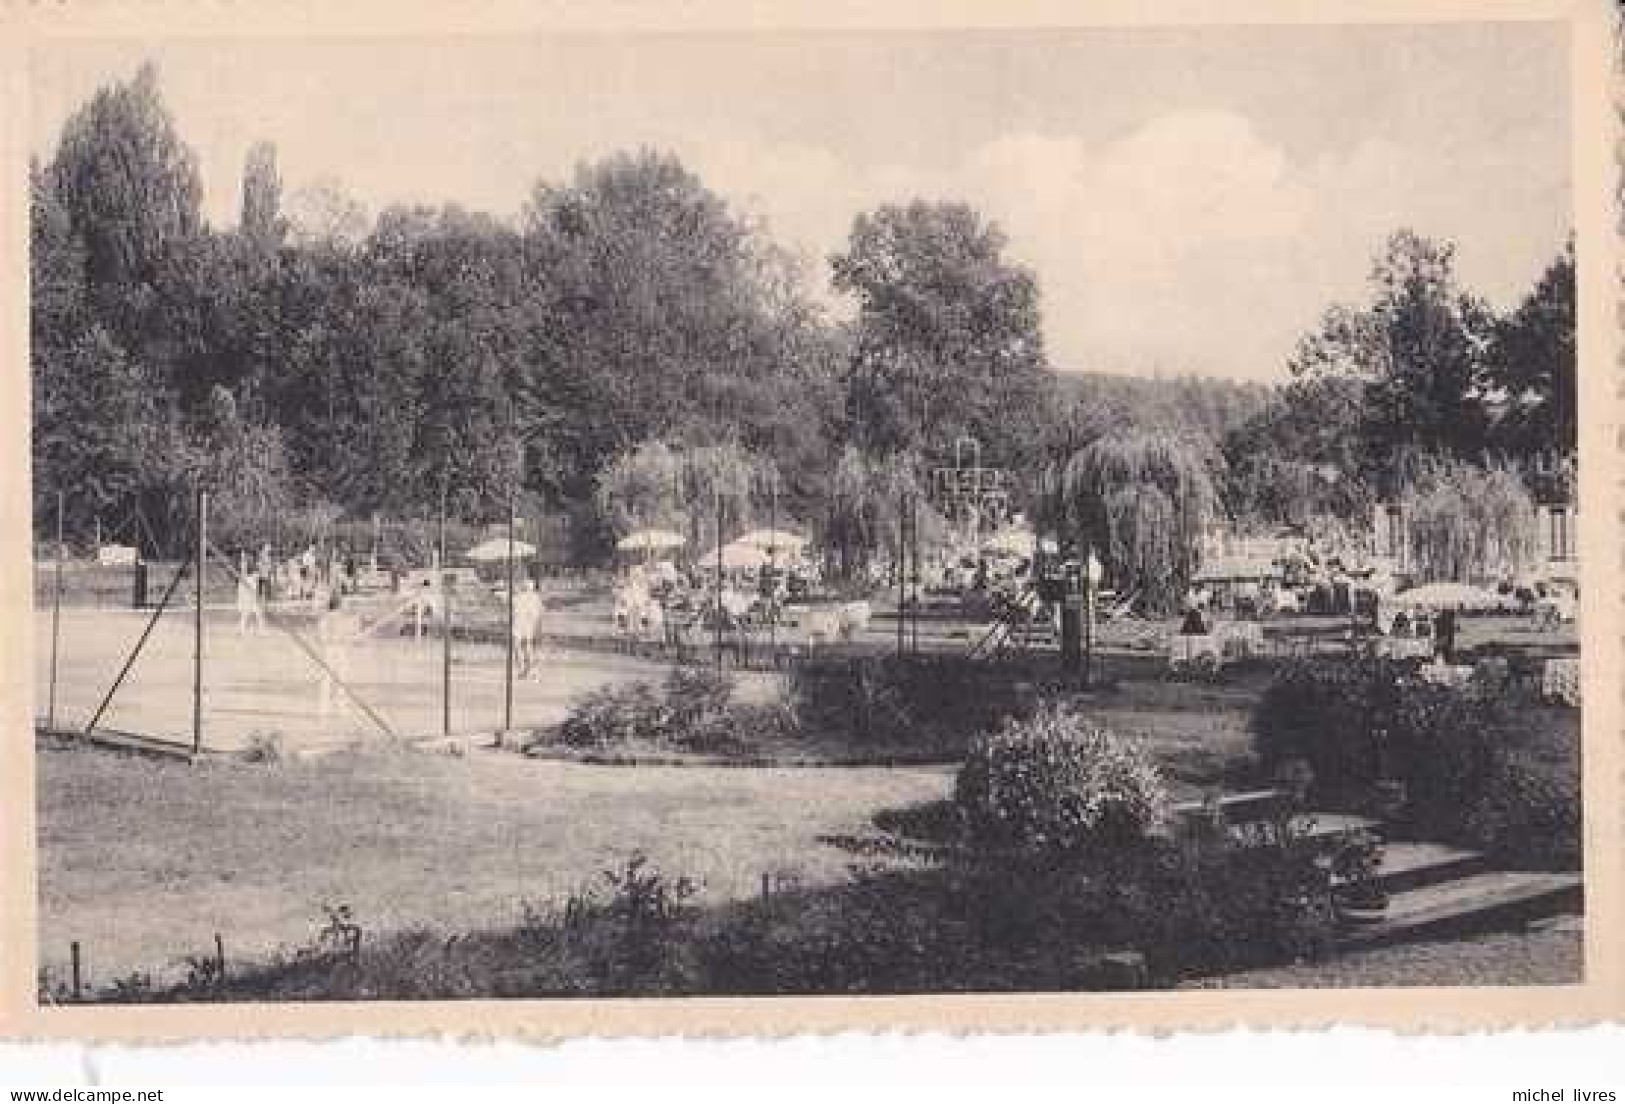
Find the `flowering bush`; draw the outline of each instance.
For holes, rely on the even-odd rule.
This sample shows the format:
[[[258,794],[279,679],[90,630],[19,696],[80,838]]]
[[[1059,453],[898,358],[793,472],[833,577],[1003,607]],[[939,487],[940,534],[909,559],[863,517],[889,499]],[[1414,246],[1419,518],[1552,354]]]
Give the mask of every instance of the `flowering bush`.
[[[654,685],[645,681],[628,685],[599,687],[580,698],[559,728],[559,739],[567,745],[580,748],[597,748],[644,742],[657,742],[667,728],[668,710],[662,696]]]
[[[1051,705],[1024,720],[1011,720],[997,733],[974,744],[956,779],[955,801],[970,832],[982,842],[1042,851],[1090,851],[1137,843],[1168,819],[1171,803],[1159,772],[1139,748],[1094,725],[1068,707]]]
[[[557,740],[570,747],[592,749],[639,747],[670,748],[702,753],[730,753],[744,745],[747,732],[781,734],[791,726],[782,708],[732,704],[732,683],[728,677],[709,668],[674,668],[662,685],[645,682],[599,688],[582,696],[558,729]]]

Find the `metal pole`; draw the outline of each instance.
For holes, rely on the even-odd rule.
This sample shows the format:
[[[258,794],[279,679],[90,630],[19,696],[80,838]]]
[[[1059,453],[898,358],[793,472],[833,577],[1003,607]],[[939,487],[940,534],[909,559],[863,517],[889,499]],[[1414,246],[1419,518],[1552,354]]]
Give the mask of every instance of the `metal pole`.
[[[1092,650],[1094,630],[1095,604],[1095,585],[1091,568],[1094,561],[1094,552],[1092,546],[1088,551],[1083,567],[1084,585],[1084,628],[1082,686],[1085,690],[1091,688],[1092,672]]]
[[[896,615],[897,633],[896,647],[898,656],[903,656],[905,646],[906,576],[905,530],[906,526],[906,496],[900,491],[898,520],[898,533],[895,562],[895,569],[897,574],[898,602]]]
[[[439,592],[442,623],[442,710],[443,734],[449,736],[451,732],[451,625],[450,588],[446,570],[447,550],[447,501],[449,493],[449,480],[443,478],[440,506],[438,552],[436,571],[436,582]]]
[[[910,495],[910,544],[911,566],[910,580],[912,597],[911,620],[911,653],[918,654],[919,649],[920,587],[921,582],[918,525],[918,492]]]
[[[716,605],[713,616],[714,624],[715,665],[720,669],[723,662],[723,557],[722,540],[723,528],[721,491],[719,487],[714,494],[716,517],[715,523],[717,544],[716,559]]]
[[[64,492],[59,490],[57,496],[56,548],[52,612],[52,627],[47,718],[47,730],[55,730],[55,715],[60,627],[60,617],[63,585],[64,529]]]
[[[204,648],[204,580],[206,561],[208,493],[200,489],[197,499],[196,547],[194,557],[195,573],[193,704],[193,755],[201,753],[203,729],[202,724],[203,664]]]
[[[113,683],[99,704],[85,730],[87,734],[93,731],[139,656],[149,636],[184,578],[186,567],[184,563],[178,566],[158,604],[154,609],[140,636],[128,655]]]
[[[770,536],[769,557],[770,598],[769,615],[769,637],[770,655],[775,663],[777,661],[776,640],[776,625],[778,617],[777,602],[779,579],[777,564],[777,547],[776,536]],[[770,473],[770,507],[769,528],[770,534],[776,534],[777,472]]]
[[[324,658],[293,629],[276,625],[273,621],[272,628],[279,628],[306,656],[325,675],[386,735],[396,739],[396,734],[389,726]],[[229,559],[217,547],[209,549],[231,576],[234,584],[241,582],[242,576],[232,565]]]
[[[516,578],[515,569],[515,513],[514,492],[510,485],[508,506],[507,553],[507,600],[506,604],[507,626],[504,714],[504,732],[512,730],[515,655],[514,651],[515,593]]]

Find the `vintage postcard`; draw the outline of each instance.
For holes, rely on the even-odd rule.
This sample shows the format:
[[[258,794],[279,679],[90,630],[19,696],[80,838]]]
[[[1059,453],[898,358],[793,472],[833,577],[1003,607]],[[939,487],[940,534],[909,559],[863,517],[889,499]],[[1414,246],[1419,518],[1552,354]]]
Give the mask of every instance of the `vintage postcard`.
[[[1607,4],[695,4],[387,5],[75,4],[3,8],[4,546],[2,1030],[9,1035],[158,1039],[439,1032],[517,1035],[1388,1024],[1417,1029],[1596,1022],[1622,1007],[1619,450],[1616,26]]]

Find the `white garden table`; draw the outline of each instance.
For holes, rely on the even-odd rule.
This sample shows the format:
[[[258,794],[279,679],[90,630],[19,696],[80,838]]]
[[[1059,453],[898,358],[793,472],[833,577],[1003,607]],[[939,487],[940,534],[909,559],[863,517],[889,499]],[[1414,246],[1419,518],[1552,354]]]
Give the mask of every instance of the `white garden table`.
[[[1550,659],[1545,663],[1542,678],[1542,697],[1549,701],[1557,702],[1576,707],[1580,706],[1580,669],[1578,657]]]

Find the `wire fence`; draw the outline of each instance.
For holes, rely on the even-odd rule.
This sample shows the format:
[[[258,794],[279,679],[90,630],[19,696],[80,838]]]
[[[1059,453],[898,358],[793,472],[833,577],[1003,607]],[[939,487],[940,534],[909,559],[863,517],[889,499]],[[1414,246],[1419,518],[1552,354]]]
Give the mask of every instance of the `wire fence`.
[[[530,545],[519,555],[522,520],[511,515],[495,526],[454,520],[333,526],[328,539],[223,547],[209,532],[211,503],[200,493],[192,511],[191,554],[183,559],[147,559],[161,544],[136,525],[135,545],[101,544],[71,555],[58,522],[57,540],[37,547],[34,595],[41,662],[36,681],[39,723],[52,731],[139,739],[191,753],[246,750],[273,740],[300,747],[367,738],[399,739],[550,723],[580,690],[630,675],[625,664],[557,664],[545,682],[534,644],[539,626],[530,621],[516,634],[515,605],[539,605],[524,595],[545,592],[566,609],[597,589],[591,573],[541,569]],[[500,563],[458,556],[472,539],[499,534]]]
[[[36,681],[40,725],[52,731],[143,741],[191,755],[253,749],[271,743],[296,750],[368,739],[403,740],[536,728],[558,723],[583,693],[611,684],[663,677],[660,664],[707,663],[743,672],[774,672],[810,654],[856,653],[876,647],[868,602],[837,603],[794,621],[778,601],[753,594],[754,581],[693,564],[694,590],[626,606],[611,585],[611,573],[546,565],[526,538],[544,527],[509,510],[502,519],[334,523],[323,541],[223,545],[210,531],[211,502],[201,494],[190,511],[192,548],[185,559],[148,560],[149,543],[69,550],[63,540],[37,547],[34,591],[41,662]],[[897,645],[921,646],[918,623],[905,637],[898,618]]]

